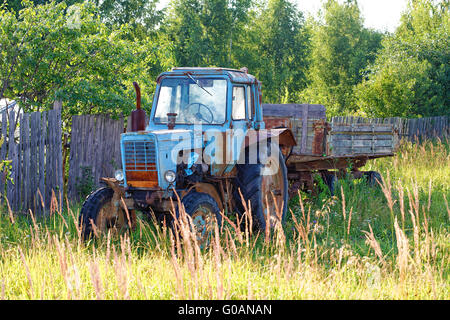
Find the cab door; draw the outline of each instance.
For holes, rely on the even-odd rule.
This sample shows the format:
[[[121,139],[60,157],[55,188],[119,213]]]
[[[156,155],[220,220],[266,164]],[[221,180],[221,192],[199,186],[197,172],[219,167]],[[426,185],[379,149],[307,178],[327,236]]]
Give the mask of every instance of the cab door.
[[[227,168],[225,172],[231,171],[232,169],[239,159],[248,129],[251,127],[251,120],[253,117],[251,109],[251,102],[250,104],[252,94],[250,85],[245,84],[234,84],[232,90],[232,114],[231,121],[232,119],[230,130],[228,130],[227,139]]]

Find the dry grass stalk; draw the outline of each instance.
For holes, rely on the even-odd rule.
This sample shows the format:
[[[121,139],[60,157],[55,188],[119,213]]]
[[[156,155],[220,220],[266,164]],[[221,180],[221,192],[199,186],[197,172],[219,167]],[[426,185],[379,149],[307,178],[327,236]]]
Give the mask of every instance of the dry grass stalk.
[[[182,300],[185,296],[184,295],[184,282],[180,266],[177,255],[175,252],[175,248],[176,246],[174,237],[172,231],[170,231],[169,234],[171,246],[170,245],[171,261],[172,265],[174,269],[176,281],[177,291],[177,298]]]
[[[420,205],[419,190],[419,186],[416,179],[416,181],[413,181],[411,178],[411,180],[413,187],[414,203],[413,201],[416,218],[416,221],[419,226],[420,223]]]
[[[448,203],[446,197],[445,193],[443,194],[446,207],[448,215],[449,221],[450,219],[450,211]]]
[[[267,211],[265,214],[265,236],[264,243],[266,247],[269,245],[270,241],[270,220],[271,214],[268,199],[267,195],[266,193],[265,198]]]
[[[402,230],[399,228],[398,223],[395,217],[394,226],[396,236],[398,253],[397,258],[397,264],[399,268],[400,276],[400,284],[404,284],[409,267],[408,261],[410,256],[409,253],[409,243],[408,239]]]
[[[126,261],[123,250],[120,256],[117,253],[114,246],[113,247],[113,253],[114,269],[119,289],[122,299],[126,299],[126,300],[130,299],[129,293],[128,290],[128,273]]]
[[[305,211],[303,202],[302,197],[299,189],[297,192],[298,193],[299,201],[300,206],[303,218],[303,220],[306,220],[305,215]]]
[[[5,283],[4,279],[2,279],[1,294],[1,300],[5,300]]]
[[[223,272],[221,272],[221,255],[220,236],[218,226],[219,225],[215,224],[214,233],[213,252],[216,277],[217,285],[217,299],[222,300],[224,299],[223,275]]]
[[[122,206],[122,207],[124,210],[126,214],[127,219],[127,223],[130,230],[132,229],[131,221],[128,209],[124,201],[123,197],[120,198]]]
[[[15,222],[13,213],[10,206],[9,200],[8,200],[6,196],[5,198],[7,205],[9,216],[11,223],[14,224]]]
[[[242,233],[239,226],[240,224],[240,220],[238,215],[236,215],[237,223],[235,223],[229,219],[226,215],[221,212],[222,218],[229,224],[230,224],[235,232],[235,234],[237,237],[238,242],[242,245],[244,241]]]
[[[38,234],[38,228],[33,212],[32,213],[31,209],[27,210],[29,211],[30,216],[32,220],[34,229],[35,229],[36,235]]]
[[[420,257],[419,242],[419,218],[417,213],[416,215],[414,211],[419,210],[418,204],[414,200],[411,195],[408,188],[407,187],[408,199],[410,204],[410,208],[409,213],[410,213],[411,219],[413,226],[414,249],[414,255],[416,259],[417,265],[419,262]],[[416,207],[417,204],[417,209]]]
[[[57,235],[53,236],[53,243],[55,244],[57,255],[58,253],[58,259],[60,266],[60,270],[68,290],[68,299],[71,299],[72,297],[73,292],[73,288],[69,274],[69,267],[68,267],[66,251],[65,244],[63,241],[62,243],[58,240]]]
[[[373,232],[371,225],[369,223],[369,227],[370,233],[366,231],[363,231],[366,237],[366,241],[374,251],[376,255],[384,267],[386,266],[386,264],[380,245],[376,239]]]
[[[30,271],[24,255],[23,252],[19,246],[18,248],[22,262],[25,268],[26,273],[29,285],[29,295],[32,300],[33,298],[33,284]]]
[[[432,183],[432,179],[429,180],[429,185],[428,200],[427,210],[430,211],[431,203]]]
[[[104,300],[104,291],[100,274],[100,272],[97,259],[95,259],[90,261],[89,265],[89,269],[91,277],[91,279],[95,292],[97,300]]]
[[[344,225],[345,225],[346,217],[346,208],[345,195],[343,190],[343,186],[341,184],[341,188],[342,204],[342,212],[344,221]]]
[[[397,184],[397,188],[399,197],[399,202],[400,210],[402,221],[402,228],[404,231],[405,223],[405,215],[404,196],[404,190],[401,181],[399,180]]]
[[[393,209],[395,201],[393,200],[392,193],[392,187],[390,177],[390,173],[388,169],[387,172],[386,178],[385,180],[383,176],[381,176],[381,182],[377,180],[378,184],[380,185],[383,192],[387,201],[392,217],[393,215]]]
[[[347,236],[349,236],[351,224],[352,213],[353,207],[351,207],[349,215],[349,219],[347,229]]]
[[[98,232],[98,230],[93,220],[94,219],[89,219],[90,222],[92,227],[92,231],[94,232],[95,237],[99,238],[98,237],[100,236]]]

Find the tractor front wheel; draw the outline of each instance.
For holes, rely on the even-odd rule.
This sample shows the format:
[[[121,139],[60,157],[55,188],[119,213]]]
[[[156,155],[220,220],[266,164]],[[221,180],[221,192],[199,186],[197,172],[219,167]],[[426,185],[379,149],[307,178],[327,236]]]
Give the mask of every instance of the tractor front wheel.
[[[223,219],[218,206],[213,197],[205,193],[195,192],[189,192],[181,201],[182,205],[186,213],[192,220],[193,231],[196,237],[197,242],[201,249],[208,246],[212,237],[216,222],[220,227]],[[177,210],[177,218],[180,218],[180,207]]]
[[[82,237],[86,240],[93,235],[99,236],[102,234],[107,234],[111,232],[112,236],[122,234],[128,230],[134,228],[136,223],[136,216],[134,210],[131,210],[127,213],[122,207],[120,201],[115,201],[118,203],[114,203],[113,198],[114,192],[111,188],[103,187],[90,194],[86,199],[82,207],[79,218],[79,222],[82,228]]]

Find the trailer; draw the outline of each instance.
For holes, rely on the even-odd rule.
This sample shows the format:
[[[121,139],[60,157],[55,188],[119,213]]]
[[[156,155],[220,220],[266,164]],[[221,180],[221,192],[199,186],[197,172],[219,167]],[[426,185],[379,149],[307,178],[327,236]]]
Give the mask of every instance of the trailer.
[[[366,124],[358,123],[348,124],[337,122],[326,122],[326,106],[315,104],[263,104],[263,115],[266,129],[277,128],[287,128],[291,130],[298,145],[290,148],[285,155],[289,181],[291,187],[289,192],[291,196],[297,194],[297,189],[306,189],[312,192],[315,187],[313,173],[319,173],[333,194],[336,180],[350,172],[354,178],[367,178],[370,185],[376,185],[381,178],[379,173],[372,171],[360,171],[359,169],[365,165],[368,160],[393,156],[398,146],[399,140],[397,131],[392,124]]]

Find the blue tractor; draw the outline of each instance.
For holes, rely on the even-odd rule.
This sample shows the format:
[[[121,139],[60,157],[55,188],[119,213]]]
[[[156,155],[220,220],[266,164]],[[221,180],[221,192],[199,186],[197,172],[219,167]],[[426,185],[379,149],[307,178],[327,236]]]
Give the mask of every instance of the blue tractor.
[[[102,178],[106,186],[95,191],[87,197],[79,215],[84,237],[88,238],[95,233],[120,232],[134,227],[136,220],[135,210],[154,215],[159,219],[172,219],[178,215],[179,206],[183,206],[187,214],[191,217],[200,244],[207,242],[215,223],[221,223],[223,214],[242,214],[249,203],[255,228],[262,229],[283,221],[287,209],[288,197],[288,180],[285,159],[296,142],[288,128],[274,128],[266,131],[262,111],[261,83],[244,68],[240,70],[220,68],[175,68],[159,75],[149,120],[145,124],[145,113],[140,107],[140,88],[135,84],[137,95],[137,109],[131,115],[132,131],[121,134],[122,170],[116,171],[114,178]]]

